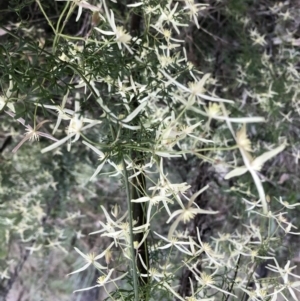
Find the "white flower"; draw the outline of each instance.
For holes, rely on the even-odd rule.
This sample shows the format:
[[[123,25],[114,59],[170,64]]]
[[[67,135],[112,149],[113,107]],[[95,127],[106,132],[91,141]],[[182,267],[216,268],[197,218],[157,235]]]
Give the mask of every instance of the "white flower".
[[[106,223],[99,221],[100,225],[104,228],[103,229],[93,232],[88,235],[91,235],[96,234],[104,232],[104,233],[109,234],[106,236],[112,235],[117,232],[115,228],[121,227],[120,226],[125,218],[126,218],[128,213],[127,212],[123,213],[125,214],[115,221],[112,219],[106,210],[104,206],[101,205],[101,207],[103,211],[106,218]],[[115,245],[117,245],[117,242],[115,237]]]
[[[162,239],[166,241],[167,243],[166,245],[158,247],[158,249],[166,249],[170,248],[174,246],[180,251],[184,253],[186,253],[185,250],[180,246],[187,245],[191,246],[191,242],[177,241],[179,240],[175,237],[170,238],[172,239],[168,239],[162,236],[155,232],[154,233]]]
[[[177,200],[182,209],[177,210],[172,213],[167,222],[168,224],[175,216],[179,215],[173,223],[170,228],[168,236],[168,239],[171,239],[175,230],[177,227],[180,221],[182,221],[185,223],[189,221],[194,218],[197,214],[216,214],[219,212],[217,211],[213,211],[201,209],[195,202],[196,198],[204,191],[209,187],[208,185],[203,188],[197,192],[192,195],[188,202],[187,207],[184,207],[184,206],[180,198],[181,197],[176,197]],[[195,206],[195,208],[192,208],[193,203]]]
[[[109,14],[105,3],[104,1],[104,6],[106,13],[108,21],[112,29],[112,31],[106,31],[102,30],[99,28],[95,27],[94,29],[105,35],[115,35],[115,39],[117,43],[120,50],[122,49],[123,44],[132,55],[134,53],[128,45],[132,38],[130,34],[129,35],[123,27],[124,26],[116,26],[115,21],[114,14],[112,10],[110,10],[110,14]]]
[[[42,132],[38,131],[39,128],[43,126],[42,125],[48,122],[49,122],[49,120],[45,120],[41,122],[32,128],[30,125],[26,125],[25,122],[26,121],[22,118],[18,118],[17,121],[21,123],[26,128],[26,132],[25,136],[12,151],[14,154],[27,140],[31,141],[35,141],[39,140],[39,136],[45,137],[52,140],[57,141],[59,141],[58,140],[49,134]],[[16,116],[15,115],[14,113],[7,111],[4,112],[6,113],[12,117]]]
[[[206,100],[213,101],[224,102],[233,103],[233,101],[216,97],[209,96],[202,93],[201,93],[203,90],[203,88],[201,80],[200,79],[201,85],[193,82],[192,89],[186,87],[178,82],[164,71],[165,70],[160,69],[160,71],[166,78],[170,80],[170,82],[176,85],[177,87],[182,89],[183,91],[188,92],[193,96],[197,96],[201,98]],[[203,77],[202,81],[207,78]]]
[[[191,20],[193,19],[198,29],[199,28],[200,28],[198,21],[198,12],[202,9],[203,9],[208,6],[207,4],[197,3],[196,5],[194,0],[185,0],[186,7],[185,5],[184,10],[188,10],[188,13],[190,17],[190,21]]]
[[[173,5],[173,1],[171,0],[169,0],[167,4],[167,5],[164,6],[164,8],[159,7],[161,12],[160,16],[156,24],[155,23],[155,27],[162,28],[165,23],[166,23],[169,25],[170,23],[179,35],[180,32],[177,26],[187,27],[188,25],[189,24],[184,24],[177,21],[176,20],[179,14],[179,12],[176,12],[179,2],[176,2],[176,3],[172,9],[171,8],[172,3]]]
[[[197,226],[196,231],[197,229],[197,235],[198,241],[200,244],[200,246],[195,243],[196,246],[200,248],[200,249],[198,252],[198,254],[205,252],[211,263],[212,261],[215,265],[222,266],[216,259],[221,258],[223,258],[223,255],[216,253],[218,252],[213,251],[211,247],[208,243],[202,242],[200,232],[199,233],[199,229]]]
[[[140,273],[142,274],[139,274],[143,277],[145,277],[150,278],[155,280],[166,289],[172,293],[177,298],[182,301],[187,301],[181,297],[167,282],[162,280],[161,278],[164,278],[166,275],[165,271],[164,273],[159,272],[155,267],[148,269],[142,258],[140,254],[138,254],[140,261],[147,272],[147,274]]]
[[[7,267],[4,271],[0,272],[0,278],[1,280],[6,279],[10,279],[9,272],[8,274],[8,269]]]
[[[251,211],[255,208],[258,207],[262,207],[261,202],[261,200],[259,200],[251,202],[247,200],[244,198],[243,197],[243,201],[250,205],[252,205],[245,210],[247,211]]]
[[[150,224],[151,211],[153,206],[159,204],[157,203],[163,202],[163,204],[167,211],[170,213],[167,203],[170,202],[168,203],[172,202],[171,199],[167,198],[168,197],[161,195],[157,195],[159,196],[148,197],[148,196],[137,198],[139,199],[132,199],[131,202],[136,203],[150,202],[149,203],[147,211],[147,219],[146,224]]]
[[[194,275],[196,280],[200,284],[204,287],[209,287],[221,292],[225,294],[228,294],[232,296],[236,297],[235,295],[227,291],[222,289],[214,284],[216,284],[216,282],[213,277],[218,271],[218,269],[215,270],[212,274],[208,274],[205,272],[200,272],[195,265],[192,267],[188,266],[190,265],[185,264]]]
[[[107,275],[106,276],[102,276],[98,277],[97,282],[98,284],[94,286],[81,289],[73,291],[76,292],[77,292],[89,290],[94,288],[103,286],[108,283],[113,282],[114,282],[123,278],[129,273],[127,272],[120,276],[116,278],[112,279],[110,279],[111,275],[114,270],[115,269],[111,269]]]
[[[281,196],[279,199],[279,201],[282,205],[288,209],[295,209],[296,206],[300,206],[300,203],[290,204],[286,201],[283,201]]]
[[[255,29],[250,30],[250,36],[253,42],[253,45],[259,44],[258,45],[264,46],[268,43],[265,40],[265,35],[260,35],[257,30],[257,29],[253,28]]]
[[[260,171],[265,162],[267,161],[278,154],[283,151],[286,146],[285,142],[283,144],[272,150],[264,153],[258,157],[253,160],[249,162],[250,168],[252,170],[256,171]],[[233,170],[226,175],[224,179],[230,179],[230,178],[242,175],[247,172],[249,168],[245,166],[241,166],[243,167],[238,167]],[[244,152],[247,154],[249,153]],[[243,148],[246,146],[242,147]],[[248,158],[249,160],[249,155]]]
[[[86,255],[79,250],[78,248],[74,247],[75,251],[81,255],[85,260],[87,262],[84,266],[77,270],[68,274],[69,275],[77,273],[82,271],[86,269],[91,265],[95,266],[98,269],[105,269],[108,267],[105,267],[98,263],[97,260],[105,256],[106,254],[110,249],[113,246],[114,242],[112,242],[102,253],[96,256],[95,253],[90,253]]]
[[[58,147],[68,141],[69,141],[68,146],[68,151],[70,151],[71,145],[71,144],[79,139],[82,131],[89,128],[101,123],[101,121],[97,121],[83,117],[80,112],[80,105],[78,101],[75,101],[75,109],[74,111],[66,109],[62,109],[62,112],[67,112],[72,114],[69,118],[70,122],[69,126],[67,129],[67,136],[53,144],[41,150],[42,153],[44,153],[54,149]],[[56,106],[45,105],[46,108],[55,109],[56,111],[58,107]],[[84,123],[89,123],[89,124],[84,126]],[[74,137],[75,136],[76,137],[72,140],[70,139]],[[66,119],[68,118],[67,116]]]
[[[300,277],[299,275],[290,272],[298,266],[296,266],[290,267],[290,261],[287,261],[286,265],[285,265],[284,269],[280,268],[280,267],[276,259],[274,257],[274,259],[276,266],[275,266],[268,264],[267,269],[268,269],[274,272],[279,273],[282,278],[284,282],[284,285],[282,289],[287,288],[289,291],[292,297],[295,301],[298,301],[298,299],[293,290],[292,289],[300,286],[300,281],[293,282],[289,282],[288,280],[288,276],[290,275],[294,277],[299,279]]]

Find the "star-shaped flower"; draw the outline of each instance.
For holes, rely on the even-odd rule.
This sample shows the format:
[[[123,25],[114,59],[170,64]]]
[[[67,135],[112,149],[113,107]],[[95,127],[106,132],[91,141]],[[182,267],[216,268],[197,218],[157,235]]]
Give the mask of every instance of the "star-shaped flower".
[[[25,120],[22,118],[18,118],[17,121],[21,123],[21,124],[25,126],[27,132],[24,137],[12,151],[14,153],[28,140],[30,141],[39,140],[39,136],[45,137],[52,140],[57,141],[58,141],[56,138],[49,134],[42,132],[38,131],[42,126],[44,124],[48,122],[49,122],[49,120],[45,120],[41,122],[32,128],[30,125],[26,125]],[[11,112],[7,111],[4,112],[12,117],[15,117],[15,114]]]

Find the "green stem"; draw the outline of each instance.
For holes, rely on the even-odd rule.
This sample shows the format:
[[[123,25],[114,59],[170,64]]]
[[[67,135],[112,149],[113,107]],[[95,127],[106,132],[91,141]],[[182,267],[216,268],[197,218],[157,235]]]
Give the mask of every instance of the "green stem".
[[[131,200],[131,194],[130,185],[128,179],[129,176],[127,172],[126,165],[124,158],[124,156],[122,153],[122,159],[123,173],[126,191],[126,197],[128,212],[129,223],[129,227],[130,247],[129,245],[132,265],[133,281],[133,282],[135,301],[139,301],[138,281],[136,264],[135,261],[134,237],[133,230],[133,218]],[[111,123],[110,125],[110,129],[114,140],[116,139],[116,136],[115,131]]]
[[[37,3],[40,9],[48,23],[48,24],[52,29],[55,34],[56,32],[56,31],[52,23],[48,17],[42,6],[40,2],[40,0],[36,0]]]
[[[54,54],[56,50],[56,45],[58,44],[60,36],[64,28],[67,21],[71,15],[75,7],[75,5],[72,5],[61,28],[59,31],[59,27],[63,17],[69,6],[69,2],[67,2],[62,13],[61,14],[57,23],[56,29],[55,32],[56,34],[53,43],[53,48],[52,46],[53,52]]]
[[[132,261],[133,282],[135,298],[135,301],[139,301],[138,286],[138,281],[136,265],[134,260],[135,256],[134,246],[133,241],[133,235],[134,237],[133,230],[133,217],[131,207],[131,198],[130,187],[128,179],[128,175],[124,158],[123,154],[122,156],[122,161],[124,176],[126,191],[127,199],[128,215],[129,219],[130,243],[130,250]]]

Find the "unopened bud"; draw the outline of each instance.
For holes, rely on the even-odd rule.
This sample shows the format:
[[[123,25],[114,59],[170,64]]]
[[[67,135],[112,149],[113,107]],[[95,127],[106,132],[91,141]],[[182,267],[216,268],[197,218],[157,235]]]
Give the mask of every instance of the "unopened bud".
[[[98,26],[100,23],[101,19],[99,13],[100,12],[94,11],[92,17],[92,21],[91,23],[92,27]]]

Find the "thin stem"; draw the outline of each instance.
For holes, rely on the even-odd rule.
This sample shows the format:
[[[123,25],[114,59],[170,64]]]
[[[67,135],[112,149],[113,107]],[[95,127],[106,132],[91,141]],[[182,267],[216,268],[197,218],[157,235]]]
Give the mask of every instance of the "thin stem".
[[[105,284],[103,287],[106,293],[111,299],[111,300],[116,301],[111,295],[107,289],[106,290]]]
[[[36,122],[37,110],[38,106],[35,106],[34,118],[33,122],[34,120],[34,125],[33,123],[34,127],[33,127],[35,131],[36,129]]]
[[[37,3],[40,9],[48,23],[48,24],[52,29],[55,34],[56,32],[56,31],[52,23],[48,17],[42,6],[40,2],[40,0],[36,0]]]
[[[229,290],[229,293],[232,293],[235,281],[236,281],[236,279],[239,267],[241,257],[241,253],[238,258],[238,260],[236,266],[234,277],[232,281],[231,286]],[[226,301],[228,301],[230,295],[228,294],[225,300]]]
[[[123,154],[122,157],[122,161],[124,176],[126,190],[127,200],[128,213],[130,230],[130,250],[132,261],[133,281],[134,291],[135,297],[135,301],[139,301],[138,286],[138,282],[136,265],[134,260],[135,256],[134,246],[133,241],[134,237],[133,230],[133,217],[131,207],[131,200],[130,187],[128,179],[128,175],[124,158]]]
[[[139,301],[138,283],[137,270],[134,258],[135,258],[134,240],[133,227],[133,218],[131,202],[131,194],[130,185],[128,179],[129,176],[127,172],[126,165],[123,153],[122,155],[122,159],[123,173],[126,191],[126,197],[128,212],[129,223],[130,251],[131,258],[132,264],[133,282],[135,301]],[[116,135],[113,126],[110,124],[111,133],[113,137],[114,141],[116,139]]]
[[[72,5],[63,24],[60,30],[59,29],[59,28],[62,18],[67,10],[69,6],[69,2],[67,2],[62,13],[61,14],[58,20],[55,32],[55,37],[53,43],[53,48],[52,46],[53,52],[54,54],[56,49],[56,45],[57,45],[61,34],[64,28],[68,18],[69,18],[73,11],[75,7],[75,5]]]

